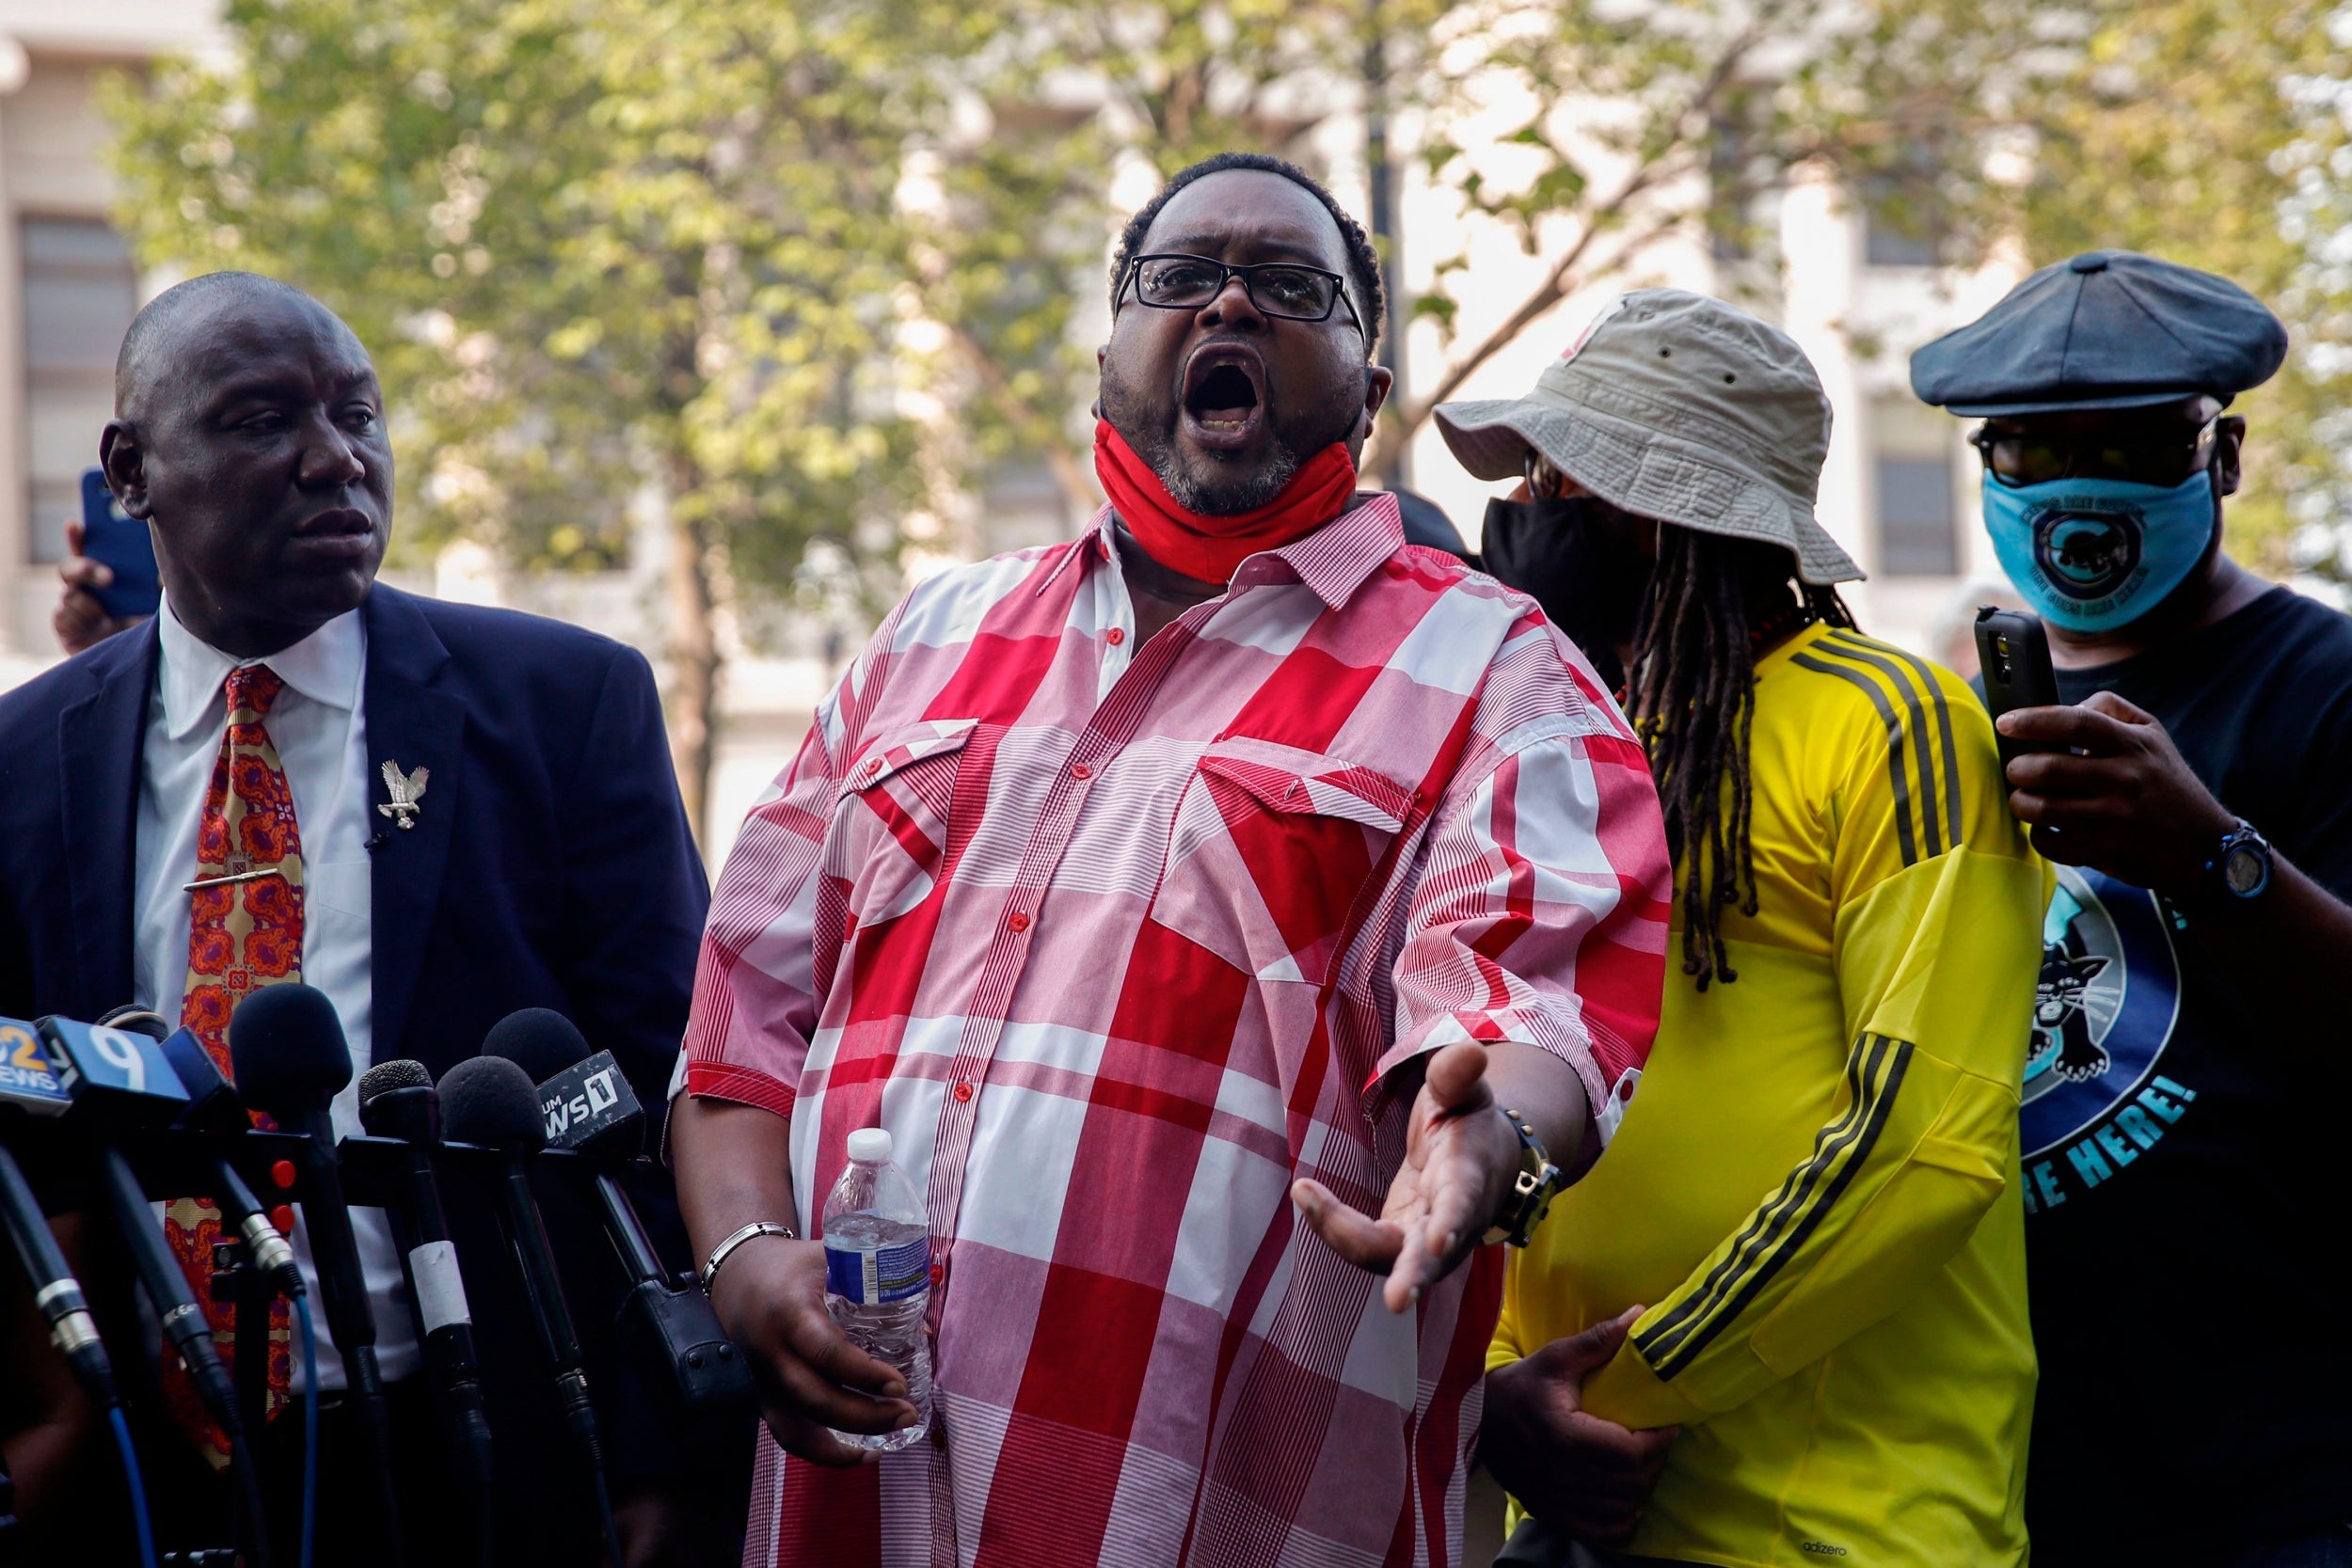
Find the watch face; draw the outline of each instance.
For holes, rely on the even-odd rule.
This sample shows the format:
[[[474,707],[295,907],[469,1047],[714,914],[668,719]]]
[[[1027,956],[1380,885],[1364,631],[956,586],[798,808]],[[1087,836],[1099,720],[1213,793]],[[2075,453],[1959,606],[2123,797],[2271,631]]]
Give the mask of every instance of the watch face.
[[[2257,847],[2241,844],[2231,848],[2224,859],[2223,867],[2225,882],[2231,894],[2241,898],[2252,896],[2262,891],[2267,880],[2269,872],[2268,859]]]

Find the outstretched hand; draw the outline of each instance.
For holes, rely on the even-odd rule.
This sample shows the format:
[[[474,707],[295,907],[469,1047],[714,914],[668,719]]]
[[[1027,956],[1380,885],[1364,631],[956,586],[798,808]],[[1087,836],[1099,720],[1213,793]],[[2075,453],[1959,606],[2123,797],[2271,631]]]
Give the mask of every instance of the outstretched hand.
[[[1458,1267],[1496,1216],[1520,1164],[1520,1144],[1486,1081],[1487,1050],[1465,1042],[1444,1048],[1432,1056],[1412,1109],[1405,1158],[1376,1221],[1355,1211],[1312,1178],[1295,1181],[1291,1195],[1308,1224],[1342,1259],[1386,1276],[1383,1299],[1392,1313],[1409,1310],[1425,1289]]]

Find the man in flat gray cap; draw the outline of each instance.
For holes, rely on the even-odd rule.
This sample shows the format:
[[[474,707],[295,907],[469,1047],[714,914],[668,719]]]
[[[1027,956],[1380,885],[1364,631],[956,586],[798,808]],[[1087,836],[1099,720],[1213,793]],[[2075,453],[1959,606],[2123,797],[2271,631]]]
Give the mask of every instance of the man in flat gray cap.
[[[2237,490],[2246,422],[2222,409],[2283,361],[2286,333],[2269,309],[2229,281],[2134,252],[2102,250],[2036,272],[1979,321],[1919,350],[1911,369],[1920,397],[1986,423],[1972,438],[1983,458],[1984,519],[2006,572],[2047,626],[2062,705],[2007,715],[2001,733],[2037,750],[2008,764],[2010,806],[2058,871],[2025,1072],[2022,1132],[2033,1326],[2042,1367],[2026,1505],[2038,1568],[2119,1563],[2283,1568],[2352,1562],[2352,1343],[2331,1325],[2284,1330],[2341,1296],[2330,1263],[2352,1220],[2342,1160],[2344,988],[2352,960],[2352,620],[2242,570],[2221,552],[2223,499]]]

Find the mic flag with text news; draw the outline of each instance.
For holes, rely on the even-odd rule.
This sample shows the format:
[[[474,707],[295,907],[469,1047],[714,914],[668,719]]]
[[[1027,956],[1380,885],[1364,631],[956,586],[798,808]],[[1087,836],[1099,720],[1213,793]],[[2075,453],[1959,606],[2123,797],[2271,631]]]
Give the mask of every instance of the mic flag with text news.
[[[633,1146],[642,1140],[642,1107],[611,1052],[602,1050],[538,1083],[537,1089],[545,1117],[548,1146],[579,1151],[593,1149],[624,1127]]]

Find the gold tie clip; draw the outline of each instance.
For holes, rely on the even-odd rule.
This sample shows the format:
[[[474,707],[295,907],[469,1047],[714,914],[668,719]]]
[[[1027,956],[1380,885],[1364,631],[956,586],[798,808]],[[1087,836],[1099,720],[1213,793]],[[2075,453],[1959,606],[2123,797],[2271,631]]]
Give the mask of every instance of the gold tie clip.
[[[259,867],[241,872],[195,880],[183,885],[183,891],[191,893],[204,888],[253,881],[268,876],[282,875],[283,862],[262,867]]]

